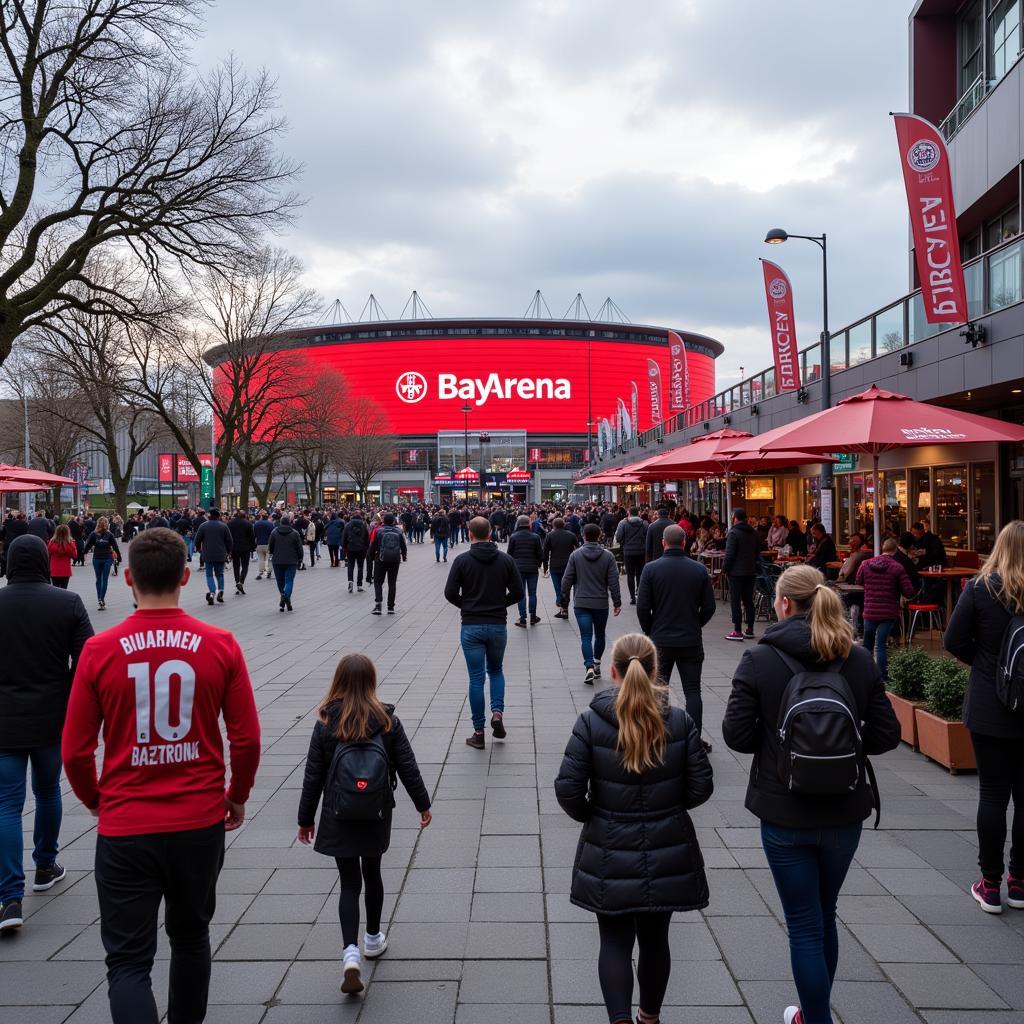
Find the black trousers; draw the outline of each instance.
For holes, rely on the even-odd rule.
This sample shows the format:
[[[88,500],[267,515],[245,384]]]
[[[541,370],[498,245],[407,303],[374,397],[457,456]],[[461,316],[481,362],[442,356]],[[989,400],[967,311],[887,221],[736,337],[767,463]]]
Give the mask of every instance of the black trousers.
[[[52,585],[62,589],[68,589],[68,586],[70,577],[52,577],[51,580]]]
[[[734,628],[738,632],[742,630],[742,623],[744,615],[748,630],[752,632],[755,617],[754,602],[754,591],[756,576],[729,576],[729,584],[731,611]]]
[[[614,1024],[632,1024],[633,965],[632,956],[635,943],[640,945],[635,968],[639,985],[639,1008],[646,1015],[656,1016],[660,1013],[671,971],[671,955],[668,936],[672,912],[646,912],[620,915],[597,915],[600,935],[599,978],[610,1022]]]
[[[624,555],[624,566],[627,583],[631,601],[635,600],[640,576],[645,564],[645,555]]]
[[[356,583],[358,587],[362,587],[363,583],[364,567],[366,564],[366,557],[364,553],[349,553],[346,560],[347,570],[347,577],[349,582],[353,582],[354,570],[357,570],[356,577]],[[367,582],[370,582],[369,568],[367,568]]]
[[[105,949],[111,1018],[114,1024],[157,1024],[159,1017],[151,986],[151,972],[157,947],[157,926],[161,900],[165,901],[165,927],[171,947],[168,1024],[200,1024],[206,1017],[211,965],[209,923],[215,911],[217,881],[224,859],[224,830],[221,824],[202,829],[173,833],[115,837],[97,836],[95,860],[95,877],[101,916],[101,938]]]
[[[979,846],[979,864],[984,878],[994,882],[1001,879],[1004,871],[1004,854],[1007,830],[1007,811],[1011,798],[1014,804],[1009,867],[1009,872],[1016,878],[1024,878],[1024,741],[977,734],[972,732],[971,737],[977,761],[979,788],[977,827]]]
[[[367,923],[366,932],[371,935],[377,935],[380,931],[384,894],[384,890],[381,872],[381,856],[369,857],[335,858],[340,876],[339,899],[339,916],[344,946],[358,945],[360,916],[359,901],[362,883],[365,882],[365,896]]]
[[[375,592],[375,600],[377,605],[382,605],[383,587],[386,579],[388,589],[387,606],[389,610],[394,609],[397,584],[397,577],[399,569],[399,563],[386,564],[378,561],[375,570],[374,582]]]
[[[704,653],[702,647],[665,647],[657,646],[657,663],[659,676],[666,686],[670,684],[673,668],[678,668],[681,683],[684,694],[686,710],[693,721],[700,736],[702,725],[703,704],[701,690],[701,676]]]
[[[327,544],[330,561],[330,565],[333,567],[340,565],[340,545]]]
[[[232,553],[232,566],[233,578],[236,585],[244,583],[247,577],[250,560],[250,552],[246,551]]]
[[[308,550],[309,555],[310,567],[314,567],[317,556],[316,551],[317,544],[314,540],[313,542],[306,542],[306,546]]]

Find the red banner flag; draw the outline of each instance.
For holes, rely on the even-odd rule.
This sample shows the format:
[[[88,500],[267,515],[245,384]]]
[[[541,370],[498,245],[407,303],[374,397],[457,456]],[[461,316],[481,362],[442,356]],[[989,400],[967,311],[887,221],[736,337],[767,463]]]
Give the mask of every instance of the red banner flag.
[[[158,482],[163,483],[169,483],[173,481],[174,459],[174,455],[162,453],[158,455]]]
[[[648,357],[648,381],[650,393],[651,413],[652,425],[658,425],[663,421],[662,411],[662,396],[661,367],[655,359]]]
[[[912,114],[895,114],[895,123],[908,202],[917,264],[926,319],[930,323],[965,323],[969,318],[953,196],[951,168],[944,140],[936,128],[927,120]]]
[[[690,403],[690,393],[687,357],[684,343],[677,333],[669,331],[668,336],[670,351],[671,381],[669,411],[673,413],[687,409]]]
[[[799,367],[792,288],[789,278],[779,266],[767,260],[761,260],[774,354],[776,392],[798,389],[800,385]]]

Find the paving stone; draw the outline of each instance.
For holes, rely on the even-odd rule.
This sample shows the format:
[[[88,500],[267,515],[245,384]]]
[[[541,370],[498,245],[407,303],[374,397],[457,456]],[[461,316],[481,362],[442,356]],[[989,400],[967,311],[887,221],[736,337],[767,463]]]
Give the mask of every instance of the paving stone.
[[[880,962],[935,963],[956,963],[956,958],[928,929],[921,925],[869,924],[849,924],[850,930],[873,957]]]
[[[544,961],[506,962],[466,961],[459,993],[459,1003],[524,1003],[549,1003],[549,992],[547,966]]]
[[[1007,1005],[993,989],[968,967],[955,965],[915,964],[882,964],[884,971],[915,1007],[942,1009],[1006,1009]]]

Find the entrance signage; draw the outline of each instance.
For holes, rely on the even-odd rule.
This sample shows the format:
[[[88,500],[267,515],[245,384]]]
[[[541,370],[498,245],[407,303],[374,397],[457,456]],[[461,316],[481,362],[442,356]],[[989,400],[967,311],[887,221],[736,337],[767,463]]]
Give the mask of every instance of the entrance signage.
[[[567,379],[499,377],[498,373],[491,373],[485,378],[460,378],[453,374],[442,373],[437,376],[437,396],[443,400],[458,399],[472,402],[477,406],[483,406],[491,396],[501,401],[515,397],[525,401],[543,399],[566,401],[572,398],[571,382]]]
[[[762,260],[762,265],[774,356],[776,390],[780,392],[799,389],[800,381],[792,288],[789,278],[781,268],[773,262]]]
[[[909,208],[917,267],[922,290],[922,299],[927,323],[961,323],[969,320],[966,290],[960,252],[949,157],[944,140],[934,125],[921,116],[897,113],[894,117]]]

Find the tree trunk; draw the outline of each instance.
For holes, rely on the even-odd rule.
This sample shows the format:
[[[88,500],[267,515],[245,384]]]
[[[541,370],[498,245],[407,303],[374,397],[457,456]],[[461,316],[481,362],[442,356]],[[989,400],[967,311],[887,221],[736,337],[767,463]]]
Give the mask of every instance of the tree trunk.
[[[239,492],[241,507],[248,508],[249,492],[253,482],[253,473],[247,466],[240,466]]]

